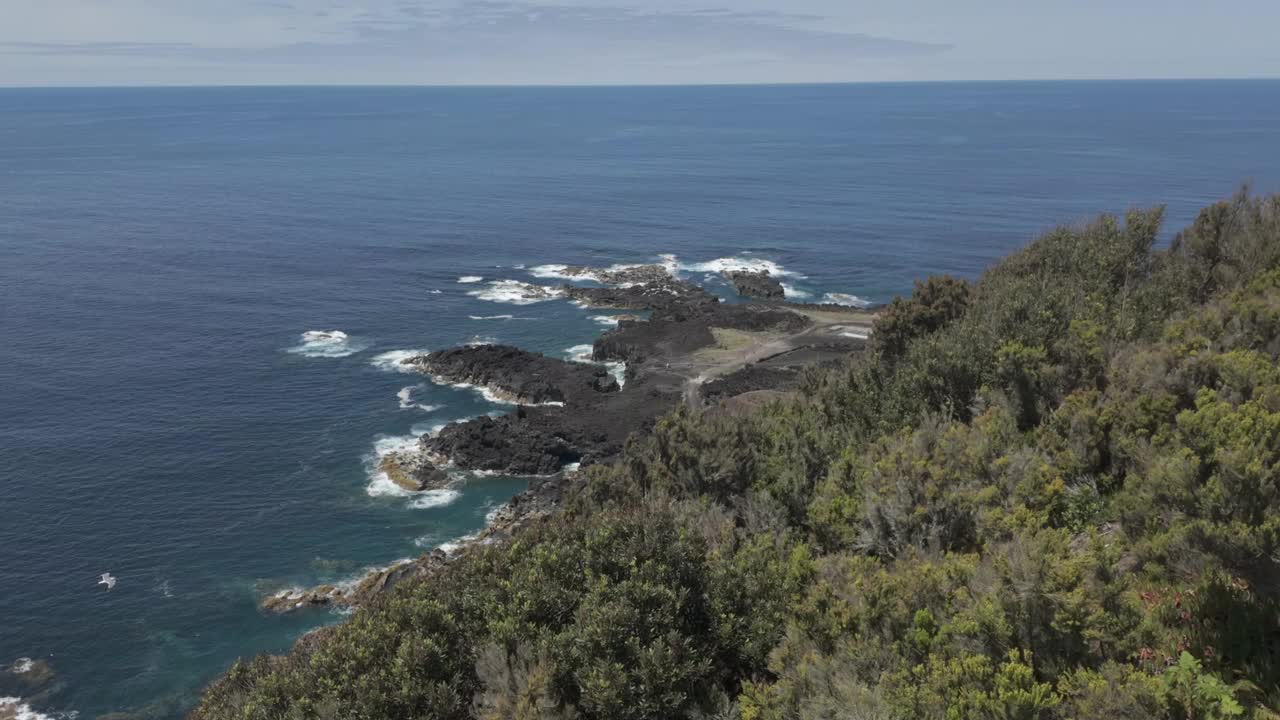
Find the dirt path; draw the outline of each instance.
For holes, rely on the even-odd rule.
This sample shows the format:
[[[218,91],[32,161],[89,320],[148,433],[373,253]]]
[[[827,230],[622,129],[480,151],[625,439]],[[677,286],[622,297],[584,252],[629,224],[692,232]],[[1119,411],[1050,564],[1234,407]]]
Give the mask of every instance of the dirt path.
[[[702,405],[701,387],[705,383],[730,374],[751,365],[763,362],[807,347],[848,345],[850,352],[856,350],[869,334],[874,320],[874,314],[852,309],[846,312],[837,310],[823,309],[810,311],[796,311],[813,321],[812,325],[793,333],[769,332],[747,332],[712,328],[717,340],[717,345],[699,351],[667,367],[672,373],[685,378],[683,393],[684,402],[692,409]]]

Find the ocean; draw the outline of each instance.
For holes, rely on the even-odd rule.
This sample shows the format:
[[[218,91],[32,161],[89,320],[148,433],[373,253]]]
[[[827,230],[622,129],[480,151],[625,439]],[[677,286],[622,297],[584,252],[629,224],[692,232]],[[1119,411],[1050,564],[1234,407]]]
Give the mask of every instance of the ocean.
[[[374,457],[444,422],[503,409],[471,390],[440,386],[394,370],[395,353],[494,340],[561,356],[605,329],[595,314],[559,300],[518,306],[503,281],[555,284],[538,265],[667,262],[698,281],[735,264],[783,270],[793,296],[883,303],[933,272],[970,277],[1050,227],[1136,206],[1168,204],[1167,236],[1249,179],[1258,191],[1280,190],[1280,81],[1225,81],[642,88],[301,88],[0,90],[0,668],[42,660],[56,674],[37,688],[0,669],[0,693],[42,715],[178,717],[203,686],[239,656],[286,650],[300,634],[343,617],[326,610],[274,617],[256,609],[268,591],[357,578],[363,569],[418,554],[482,529],[487,514],[526,485],[520,478],[481,477],[457,491],[406,495],[377,475]],[[103,572],[118,578],[112,591],[96,583]]]

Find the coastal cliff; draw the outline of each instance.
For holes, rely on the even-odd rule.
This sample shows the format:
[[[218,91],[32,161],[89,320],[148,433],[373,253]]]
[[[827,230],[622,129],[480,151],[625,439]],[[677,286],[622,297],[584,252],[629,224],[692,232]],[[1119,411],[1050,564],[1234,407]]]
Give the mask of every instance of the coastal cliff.
[[[505,537],[478,543],[368,599],[348,621],[308,637],[289,654],[240,662],[210,687],[194,716],[201,720],[283,717],[553,718],[600,720],[736,717],[763,720],[820,717],[951,718],[1272,717],[1280,706],[1280,429],[1280,199],[1241,195],[1207,209],[1166,248],[1160,245],[1162,213],[1158,208],[1053,231],[971,281],[932,277],[875,314],[871,331],[841,310],[815,305],[728,310],[709,303],[649,308],[649,322],[623,325],[596,344],[598,358],[627,358],[628,383],[618,392],[598,393],[599,408],[633,394],[663,398],[623,446],[578,447],[544,462],[550,468],[580,453],[584,469],[556,476],[557,499]],[[533,407],[481,435],[480,445],[563,421],[542,414],[570,409]],[[443,460],[468,462],[470,442],[459,442]]]

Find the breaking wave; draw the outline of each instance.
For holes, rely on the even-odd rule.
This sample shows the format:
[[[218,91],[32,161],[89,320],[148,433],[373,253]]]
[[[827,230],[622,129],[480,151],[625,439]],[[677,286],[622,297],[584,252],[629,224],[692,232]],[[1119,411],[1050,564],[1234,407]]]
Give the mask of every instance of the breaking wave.
[[[340,330],[310,330],[301,334],[299,345],[289,348],[286,352],[307,357],[326,358],[340,358],[352,355],[365,349],[368,345],[359,340],[352,338],[346,333]]]
[[[530,305],[562,297],[564,292],[561,288],[542,286],[515,280],[498,280],[489,282],[486,288],[469,291],[467,294],[482,300],[500,303],[520,305]]]
[[[800,300],[809,299],[813,297],[812,293],[800,289],[793,285],[786,283],[781,283],[782,286],[787,299],[796,299]]]
[[[425,350],[395,350],[382,353],[371,359],[370,364],[381,370],[392,372],[411,373],[417,372],[413,367],[407,365],[402,361],[430,353]]]
[[[542,279],[556,279],[577,282],[593,282],[608,283],[608,274],[617,273],[644,266],[637,263],[619,263],[601,268],[580,266],[570,273],[570,266],[562,264],[548,264],[536,266],[528,269],[529,274],[534,277]],[[622,287],[626,287],[632,283],[609,283]]]
[[[662,265],[672,272],[689,272],[718,274],[725,271],[742,271],[759,272],[764,271],[775,277],[805,277],[800,274],[786,269],[779,263],[762,258],[738,256],[717,258],[709,261],[688,263],[680,261],[675,254],[665,254],[661,256]]]
[[[481,282],[485,279],[480,276],[462,276],[457,279],[457,283],[462,284],[472,284]]]
[[[571,346],[564,351],[567,358],[573,362],[602,365],[617,381],[620,388],[626,385],[626,362],[598,362],[593,359],[593,346],[589,344]]]
[[[569,360],[575,362],[588,363],[592,363],[593,345],[590,344],[574,345],[564,351]]]
[[[854,295],[845,293],[826,293],[822,298],[822,303],[841,305],[862,308],[868,308],[873,304],[872,302]]]
[[[550,401],[539,403],[522,403],[516,398],[501,390],[492,387],[463,382],[456,382],[432,375],[429,378],[436,384],[462,390],[472,390],[478,393],[487,401],[494,404],[511,406],[518,405],[524,405],[528,407],[536,407],[540,406],[557,407],[563,406],[564,402]]]
[[[407,505],[413,509],[427,509],[446,506],[451,504],[462,495],[459,491],[451,489],[427,490],[416,494],[414,498]]]
[[[569,274],[566,272],[569,266],[561,264],[546,264],[532,267],[528,269],[529,274],[534,277],[544,279],[558,279],[575,281],[592,279],[579,274]]]
[[[413,401],[413,393],[422,387],[420,384],[413,386],[407,386],[400,389],[397,394],[400,409],[417,409],[426,412],[433,412],[442,409],[444,405],[432,405],[417,403]]]
[[[482,531],[478,531],[447,542],[440,543],[435,547],[448,555],[453,555],[466,545],[476,542],[480,537]],[[487,545],[491,538],[481,543]]]
[[[395,497],[408,499],[407,507],[414,509],[423,509],[448,505],[461,497],[461,492],[451,488],[414,492],[402,487],[394,482],[381,467],[383,459],[391,453],[409,453],[418,451],[420,437],[439,431],[445,424],[439,424],[431,427],[428,432],[399,436],[383,436],[375,439],[372,453],[365,458],[369,479],[365,493],[371,497]]]
[[[0,718],[13,718],[13,720],[53,720],[52,716],[46,715],[35,711],[20,698],[14,697],[0,697]]]

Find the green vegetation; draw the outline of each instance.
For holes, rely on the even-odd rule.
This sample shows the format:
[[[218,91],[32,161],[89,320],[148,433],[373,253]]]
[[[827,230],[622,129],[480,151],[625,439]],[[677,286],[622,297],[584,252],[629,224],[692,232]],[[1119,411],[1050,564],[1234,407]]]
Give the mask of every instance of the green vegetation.
[[[431,581],[408,584],[287,656],[240,663],[206,693],[198,718],[482,718],[638,720],[667,718],[830,719],[1280,718],[1280,249],[1280,199],[1241,195],[1208,208],[1167,250],[1154,250],[1162,211],[1136,212],[1050,233],[971,283],[936,277],[886,308],[869,351],[839,370],[810,373],[798,397],[741,417],[678,411],[629,446],[616,466],[593,468],[561,514],[510,543],[474,553]]]

